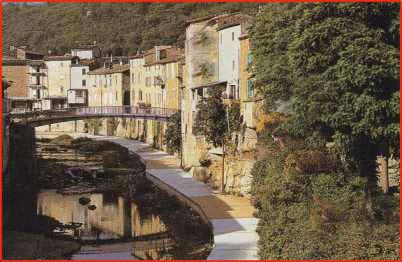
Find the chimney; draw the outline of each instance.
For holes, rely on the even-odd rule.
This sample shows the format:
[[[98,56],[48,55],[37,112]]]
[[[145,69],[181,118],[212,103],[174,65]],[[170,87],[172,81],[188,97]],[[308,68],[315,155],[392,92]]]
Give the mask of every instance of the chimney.
[[[159,46],[155,46],[155,61],[159,61],[160,59],[160,50]]]

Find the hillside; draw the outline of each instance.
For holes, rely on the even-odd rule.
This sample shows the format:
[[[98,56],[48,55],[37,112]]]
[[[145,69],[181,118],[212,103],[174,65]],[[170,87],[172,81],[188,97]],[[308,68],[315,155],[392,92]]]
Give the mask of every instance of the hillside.
[[[258,8],[259,3],[49,3],[45,5],[3,5],[3,50],[7,51],[10,45],[29,45],[31,49],[46,53],[49,49],[54,54],[62,54],[69,50],[77,41],[96,41],[105,51],[110,50],[116,55],[134,54],[138,49],[145,50],[155,45],[170,44],[184,45],[185,20],[212,14],[216,14],[226,11],[232,12],[239,11],[250,14],[255,14]]]

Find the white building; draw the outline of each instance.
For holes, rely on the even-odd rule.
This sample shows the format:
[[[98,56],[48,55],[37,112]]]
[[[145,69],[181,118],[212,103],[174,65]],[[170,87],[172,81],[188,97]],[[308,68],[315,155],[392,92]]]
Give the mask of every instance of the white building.
[[[81,59],[86,59],[90,60],[95,58],[99,58],[101,55],[101,51],[99,47],[94,44],[95,45],[90,44],[92,45],[80,45],[71,49],[71,56],[76,56],[80,58]]]
[[[229,98],[235,99],[239,99],[239,72],[240,50],[240,43],[239,38],[241,34],[241,24],[233,25],[232,26],[224,27],[218,29],[219,33],[219,52],[218,50],[219,58],[219,82],[227,82],[227,89],[226,93]]]
[[[30,60],[27,62],[28,86],[28,97],[34,100],[32,106],[34,110],[41,110],[43,105],[42,104],[42,99],[47,98],[49,95],[47,85],[48,81],[47,76],[47,70],[45,62],[42,60]]]
[[[88,94],[89,78],[87,74],[90,70],[90,61],[86,60],[75,60],[71,67],[71,80],[70,87],[67,91],[67,102],[69,107],[84,106],[88,106]]]

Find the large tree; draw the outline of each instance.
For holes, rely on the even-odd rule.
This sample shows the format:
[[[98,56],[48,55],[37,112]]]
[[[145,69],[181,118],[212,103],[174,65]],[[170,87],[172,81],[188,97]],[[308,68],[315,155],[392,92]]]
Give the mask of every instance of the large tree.
[[[374,184],[376,169],[376,156],[381,155],[388,156],[392,153],[399,159],[399,5],[395,3],[289,3],[287,4],[269,4],[257,15],[255,25],[251,31],[252,51],[255,57],[255,70],[260,92],[265,96],[269,111],[274,111],[286,105],[289,113],[287,120],[280,128],[293,137],[307,138],[315,143],[322,143],[334,142],[342,155],[361,175],[369,178]]]

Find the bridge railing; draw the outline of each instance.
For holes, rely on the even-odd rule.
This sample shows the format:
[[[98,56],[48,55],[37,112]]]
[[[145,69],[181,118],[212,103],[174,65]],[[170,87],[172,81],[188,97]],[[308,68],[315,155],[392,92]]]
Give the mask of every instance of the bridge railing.
[[[64,117],[104,116],[138,116],[161,117],[169,117],[179,110],[169,108],[149,107],[127,106],[95,106],[93,107],[78,107],[66,108],[47,110],[37,110],[33,111],[31,110],[15,111],[11,112],[11,117],[16,118],[29,118],[33,120],[38,119],[48,119]]]

